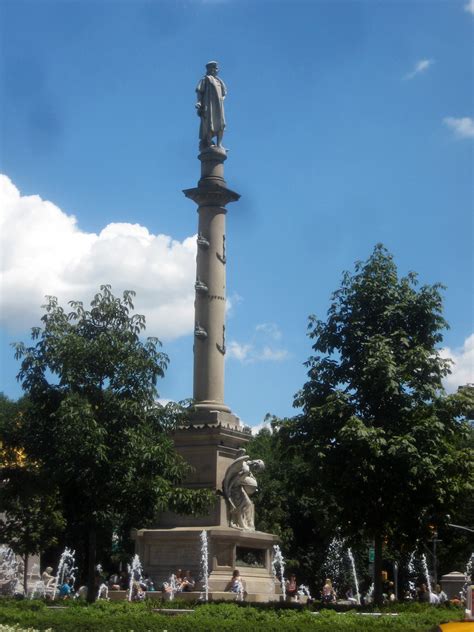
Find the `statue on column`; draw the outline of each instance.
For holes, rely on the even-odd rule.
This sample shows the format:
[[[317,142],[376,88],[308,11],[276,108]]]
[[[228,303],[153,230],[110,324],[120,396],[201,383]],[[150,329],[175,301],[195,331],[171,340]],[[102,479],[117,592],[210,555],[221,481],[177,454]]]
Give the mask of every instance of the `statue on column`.
[[[199,135],[200,143],[199,147],[201,151],[214,145],[212,138],[216,137],[217,147],[223,149],[222,144],[223,133],[226,125],[224,111],[224,101],[227,91],[224,82],[217,75],[219,70],[217,61],[211,61],[206,64],[206,74],[199,82],[196,89],[197,96],[196,111],[201,120],[200,124]]]
[[[255,531],[255,513],[254,504],[250,498],[257,490],[257,481],[252,471],[262,471],[265,463],[261,460],[250,460],[249,456],[245,454],[245,450],[240,449],[234,461],[228,467],[224,477],[222,486],[224,495],[228,503],[229,509],[229,523],[231,527],[239,528],[248,531]]]

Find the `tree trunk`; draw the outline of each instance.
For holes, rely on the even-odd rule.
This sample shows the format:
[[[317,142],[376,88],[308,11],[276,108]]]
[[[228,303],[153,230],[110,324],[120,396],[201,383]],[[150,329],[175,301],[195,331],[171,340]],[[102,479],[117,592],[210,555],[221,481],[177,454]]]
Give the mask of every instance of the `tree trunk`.
[[[374,551],[375,555],[374,560],[374,603],[379,606],[383,605],[382,575],[383,548],[383,544],[381,535],[377,534],[374,540]]]
[[[24,597],[27,598],[28,590],[28,562],[29,556],[27,552],[24,556],[23,560],[24,564],[23,579]]]
[[[96,532],[94,527],[90,527],[88,534],[88,558],[87,556],[88,564],[87,601],[92,604],[96,599],[96,584],[95,580],[96,570]]]

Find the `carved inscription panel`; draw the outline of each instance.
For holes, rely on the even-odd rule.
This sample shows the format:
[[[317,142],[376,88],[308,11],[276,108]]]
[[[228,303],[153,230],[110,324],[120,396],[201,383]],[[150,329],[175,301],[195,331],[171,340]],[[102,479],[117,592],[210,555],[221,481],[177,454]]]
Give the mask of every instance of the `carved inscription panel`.
[[[194,543],[188,543],[182,544],[177,542],[174,544],[168,542],[160,544],[154,544],[150,545],[150,561],[152,565],[158,565],[162,567],[168,567],[171,573],[177,567],[186,568],[195,566],[199,564],[198,541]]]

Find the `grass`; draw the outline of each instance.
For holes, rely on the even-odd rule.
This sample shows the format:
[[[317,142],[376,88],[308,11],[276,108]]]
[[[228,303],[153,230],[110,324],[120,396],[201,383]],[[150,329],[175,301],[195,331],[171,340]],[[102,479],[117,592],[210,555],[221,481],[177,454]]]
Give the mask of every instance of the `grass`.
[[[306,609],[257,607],[228,603],[195,605],[194,612],[184,615],[172,616],[156,613],[152,608],[161,607],[157,602],[134,603],[122,602],[98,602],[92,606],[76,602],[55,604],[67,606],[63,609],[52,609],[42,601],[14,601],[5,599],[0,602],[0,632],[20,631],[26,629],[56,632],[260,632],[363,632],[433,632],[440,623],[462,619],[463,613],[462,608],[425,606],[420,604],[402,605],[390,610],[398,612],[397,616],[389,616],[389,610],[385,609],[385,616],[375,617],[364,615],[356,612],[340,613],[327,609],[316,612]],[[180,607],[177,602],[172,607]],[[169,601],[165,607],[171,607]]]

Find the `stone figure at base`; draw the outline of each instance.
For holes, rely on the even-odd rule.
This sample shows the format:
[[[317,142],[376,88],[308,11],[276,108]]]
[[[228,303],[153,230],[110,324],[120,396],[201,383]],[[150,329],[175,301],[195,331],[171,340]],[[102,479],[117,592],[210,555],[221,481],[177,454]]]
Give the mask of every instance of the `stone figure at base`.
[[[239,528],[248,531],[255,531],[255,513],[254,504],[250,498],[257,490],[257,481],[252,471],[260,471],[264,469],[264,462],[261,460],[251,460],[242,448],[233,462],[227,469],[224,477],[222,486],[224,495],[227,501],[229,509],[229,523],[231,527]]]
[[[199,132],[200,143],[199,147],[201,151],[214,145],[212,139],[216,136],[217,143],[217,147],[222,148],[222,141],[224,130],[226,125],[224,111],[224,101],[227,91],[224,82],[217,76],[219,68],[217,62],[211,61],[206,64],[206,74],[199,82],[196,88],[197,97],[197,101],[196,105],[197,113],[201,120]]]

